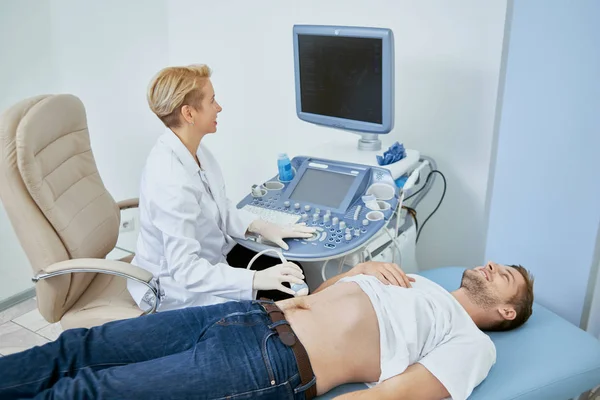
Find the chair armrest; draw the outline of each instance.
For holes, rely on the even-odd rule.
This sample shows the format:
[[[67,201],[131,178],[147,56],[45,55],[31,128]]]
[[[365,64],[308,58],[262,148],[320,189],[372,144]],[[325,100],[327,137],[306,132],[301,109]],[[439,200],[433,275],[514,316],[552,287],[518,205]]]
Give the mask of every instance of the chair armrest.
[[[40,280],[46,279],[60,275],[83,272],[100,273],[114,275],[134,280],[147,286],[153,293],[156,300],[152,306],[152,309],[145,312],[144,314],[153,312],[157,309],[160,302],[160,284],[158,280],[153,280],[153,275],[148,271],[134,265],[125,262],[105,259],[85,258],[78,258],[55,263],[43,269],[39,274],[32,278],[32,282],[36,283]]]
[[[130,198],[132,199],[128,199],[117,202],[117,205],[121,211],[122,210],[133,208],[138,208],[139,206],[139,198]]]

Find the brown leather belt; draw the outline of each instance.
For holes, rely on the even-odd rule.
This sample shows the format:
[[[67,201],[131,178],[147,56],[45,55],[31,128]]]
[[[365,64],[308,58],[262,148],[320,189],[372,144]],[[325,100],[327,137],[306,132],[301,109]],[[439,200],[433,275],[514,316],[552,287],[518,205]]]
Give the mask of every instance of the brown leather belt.
[[[273,303],[262,302],[261,305],[265,310],[275,325],[280,321],[286,321],[282,324],[279,324],[274,327],[278,334],[281,341],[287,346],[291,348],[295,356],[302,385],[306,385],[314,379],[314,375],[308,355],[304,347],[293,331],[291,327],[285,319],[285,315],[277,305]],[[306,400],[310,400],[316,397],[316,383],[306,389],[305,394]]]

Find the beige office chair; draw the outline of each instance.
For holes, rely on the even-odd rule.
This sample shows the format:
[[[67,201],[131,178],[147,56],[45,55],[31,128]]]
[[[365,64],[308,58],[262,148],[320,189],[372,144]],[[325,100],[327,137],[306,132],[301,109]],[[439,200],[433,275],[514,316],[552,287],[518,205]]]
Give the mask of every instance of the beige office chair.
[[[33,269],[38,308],[43,317],[51,323],[60,321],[63,329],[97,326],[109,321],[136,317],[154,311],[158,306],[160,289],[150,273],[129,263],[132,256],[120,261],[106,260],[106,256],[115,246],[118,236],[121,210],[138,206],[137,198],[116,203],[106,189],[99,174],[91,148],[85,109],[81,101],[73,95],[43,95],[23,100],[0,115],[0,197],[21,245]],[[126,288],[126,278],[136,280],[148,286],[156,298],[151,309],[140,310]]]

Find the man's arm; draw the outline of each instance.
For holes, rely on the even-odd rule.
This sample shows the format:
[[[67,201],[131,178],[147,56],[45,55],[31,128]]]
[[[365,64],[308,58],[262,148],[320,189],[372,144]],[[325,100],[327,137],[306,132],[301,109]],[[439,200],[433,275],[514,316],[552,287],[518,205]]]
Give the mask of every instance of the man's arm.
[[[446,389],[437,378],[426,369],[423,365],[417,363],[410,366],[401,374],[393,377],[370,389],[349,393],[337,397],[333,400],[402,400],[406,399],[415,400],[441,400],[451,396]]]
[[[415,282],[414,278],[408,277],[398,265],[389,263],[371,261],[358,264],[350,270],[345,273],[334,276],[321,284],[313,293],[313,294],[321,291],[334,284],[342,278],[362,274],[370,275],[376,277],[385,284],[388,284],[405,287],[411,287],[410,282]]]

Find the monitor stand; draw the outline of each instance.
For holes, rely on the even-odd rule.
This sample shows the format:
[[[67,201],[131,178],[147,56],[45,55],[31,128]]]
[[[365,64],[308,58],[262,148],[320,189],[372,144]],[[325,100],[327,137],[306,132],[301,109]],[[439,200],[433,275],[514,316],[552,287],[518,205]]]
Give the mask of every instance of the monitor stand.
[[[363,133],[358,141],[358,151],[376,151],[381,150],[382,144],[381,140],[379,139],[377,134],[369,134]]]

